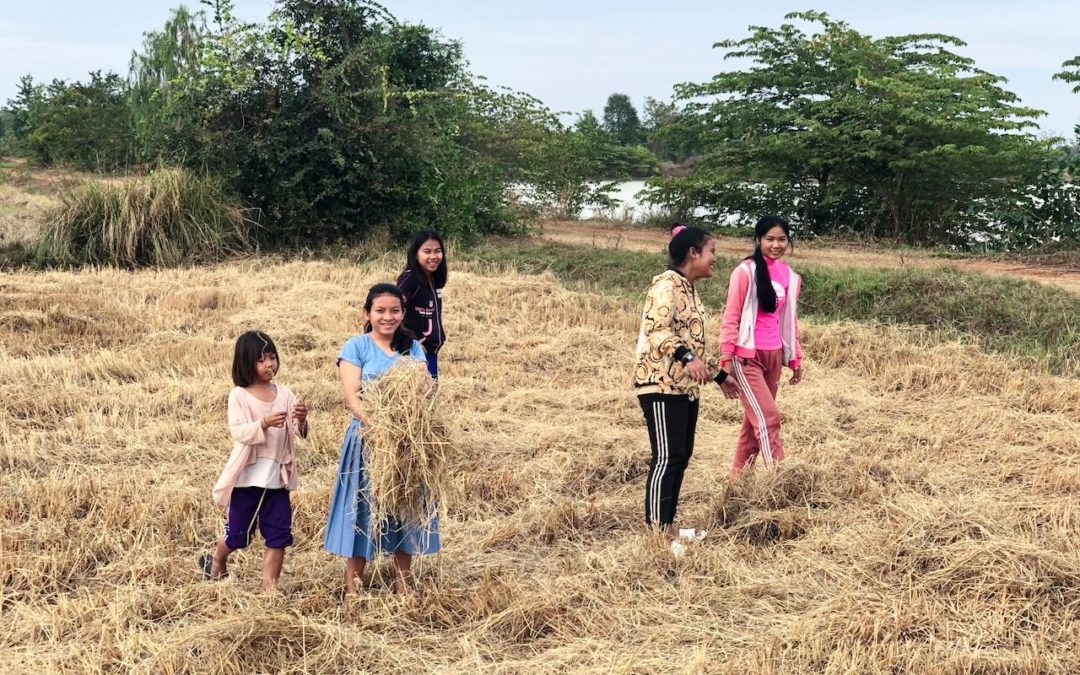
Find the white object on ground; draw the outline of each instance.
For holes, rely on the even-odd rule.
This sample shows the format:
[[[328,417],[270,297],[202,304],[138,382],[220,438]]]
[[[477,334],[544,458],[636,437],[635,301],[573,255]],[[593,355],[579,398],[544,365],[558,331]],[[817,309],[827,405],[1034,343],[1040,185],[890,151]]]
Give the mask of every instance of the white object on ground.
[[[670,542],[670,548],[676,560],[682,560],[685,556],[687,548],[685,544],[677,539]]]
[[[701,541],[707,534],[706,530],[698,531],[693,528],[678,529],[678,539],[690,541]]]

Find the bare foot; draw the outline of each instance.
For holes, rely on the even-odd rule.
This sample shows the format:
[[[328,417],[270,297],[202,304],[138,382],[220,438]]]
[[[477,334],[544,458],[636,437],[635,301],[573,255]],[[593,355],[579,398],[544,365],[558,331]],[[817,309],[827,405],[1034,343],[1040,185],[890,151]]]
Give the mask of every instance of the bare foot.
[[[420,605],[421,601],[421,595],[415,588],[407,584],[400,584],[395,581],[394,588],[395,595],[402,599],[406,603],[414,607]]]
[[[227,566],[227,557],[219,557],[216,550],[212,557],[212,562],[210,576],[211,580],[217,580],[225,577],[228,575]]]

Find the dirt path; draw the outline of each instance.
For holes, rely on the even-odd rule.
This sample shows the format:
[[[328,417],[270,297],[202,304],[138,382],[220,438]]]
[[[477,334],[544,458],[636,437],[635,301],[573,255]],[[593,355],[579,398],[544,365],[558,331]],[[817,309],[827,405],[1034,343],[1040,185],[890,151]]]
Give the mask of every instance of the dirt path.
[[[804,261],[809,263],[894,268],[908,266],[931,268],[953,268],[1032,280],[1057,286],[1080,294],[1080,271],[1056,266],[1044,266],[989,260],[953,260],[935,257],[928,253],[915,251],[893,251],[858,247],[842,248],[802,243],[791,255],[793,261]],[[610,224],[575,221],[549,221],[542,224],[541,234],[543,238],[562,243],[663,253],[668,239],[665,233],[636,227],[628,228]],[[749,251],[747,241],[721,236],[717,241],[717,253],[745,254]]]

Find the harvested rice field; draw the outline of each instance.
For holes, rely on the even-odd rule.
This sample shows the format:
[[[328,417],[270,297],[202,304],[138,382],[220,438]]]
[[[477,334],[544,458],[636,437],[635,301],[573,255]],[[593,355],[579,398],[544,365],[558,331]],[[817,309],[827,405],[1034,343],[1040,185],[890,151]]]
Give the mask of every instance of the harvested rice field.
[[[390,561],[368,566],[363,592],[341,599],[342,562],[321,551],[322,531],[346,422],[333,361],[341,344],[359,329],[359,307],[368,285],[397,275],[392,266],[254,259],[206,268],[132,273],[113,270],[7,274],[0,277],[0,666],[4,672],[185,672],[774,673],[1080,673],[1080,381],[1021,370],[965,344],[935,342],[918,329],[804,322],[805,381],[780,390],[787,461],[779,471],[759,470],[733,485],[726,482],[742,409],[715,389],[706,390],[697,445],[683,488],[679,524],[710,531],[679,560],[642,527],[643,488],[649,453],[644,423],[628,382],[640,308],[624,300],[565,290],[553,279],[454,267],[445,294],[448,343],[441,355],[441,392],[449,426],[449,486],[441,555],[418,562],[420,599],[413,604],[392,594]],[[310,407],[311,438],[299,447],[300,487],[293,497],[296,546],[287,552],[279,593],[259,593],[262,541],[232,556],[228,580],[203,582],[194,561],[215,542],[223,520],[209,493],[231,447],[225,418],[233,340],[250,327],[267,331],[279,346],[283,381]]]

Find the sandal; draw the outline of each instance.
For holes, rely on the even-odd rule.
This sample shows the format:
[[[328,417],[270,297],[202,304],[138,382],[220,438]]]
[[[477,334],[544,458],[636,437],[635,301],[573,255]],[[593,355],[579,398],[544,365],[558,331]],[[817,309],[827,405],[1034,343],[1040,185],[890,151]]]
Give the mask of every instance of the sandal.
[[[197,560],[197,565],[202,573],[204,580],[219,580],[227,578],[229,576],[228,572],[224,573],[217,577],[212,577],[213,558],[213,554],[201,554]]]

